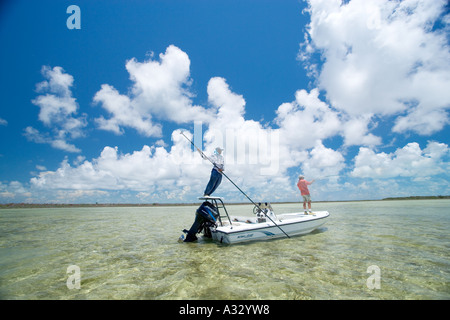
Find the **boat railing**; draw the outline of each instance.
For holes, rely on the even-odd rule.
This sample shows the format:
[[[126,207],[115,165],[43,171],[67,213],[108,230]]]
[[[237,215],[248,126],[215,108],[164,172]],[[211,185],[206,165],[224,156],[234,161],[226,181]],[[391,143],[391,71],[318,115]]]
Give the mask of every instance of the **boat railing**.
[[[226,217],[228,220],[230,224],[231,227],[232,225],[231,219],[228,213],[222,198],[220,197],[216,197],[206,196],[204,197],[199,197],[199,200],[202,200],[210,202],[217,210],[219,214],[219,218],[220,226],[223,226],[222,217]],[[222,208],[225,215],[222,215],[220,208],[221,210]]]

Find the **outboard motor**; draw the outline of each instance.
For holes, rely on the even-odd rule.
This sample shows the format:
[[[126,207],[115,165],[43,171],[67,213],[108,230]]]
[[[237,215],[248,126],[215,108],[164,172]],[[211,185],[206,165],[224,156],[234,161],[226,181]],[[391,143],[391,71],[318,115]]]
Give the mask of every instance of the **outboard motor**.
[[[189,230],[184,229],[183,232],[187,233],[186,239],[184,239],[184,242],[190,242],[198,240],[196,234],[204,230],[204,235],[207,237],[211,237],[210,227],[215,225],[219,217],[219,213],[217,209],[214,205],[207,201],[205,201],[196,211],[196,215],[195,220],[193,224]]]

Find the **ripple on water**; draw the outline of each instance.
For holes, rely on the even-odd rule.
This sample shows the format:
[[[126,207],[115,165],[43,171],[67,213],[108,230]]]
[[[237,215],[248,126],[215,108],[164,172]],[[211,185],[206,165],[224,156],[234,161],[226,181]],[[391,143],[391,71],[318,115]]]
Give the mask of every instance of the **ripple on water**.
[[[332,214],[325,226],[306,236],[229,246],[216,244],[203,238],[197,243],[177,243],[181,230],[192,224],[196,207],[104,208],[13,209],[0,210],[0,296],[4,299],[450,299],[449,233],[450,223],[448,212],[450,201],[446,200],[430,201],[387,201],[330,203],[314,203],[315,210],[327,210]],[[81,290],[69,290],[66,285],[68,265],[79,265],[81,272]],[[365,284],[369,275],[366,268],[375,264],[381,269],[381,289],[369,290]],[[273,206],[277,213],[290,212],[299,208],[297,204],[278,204]],[[238,215],[244,210],[251,211],[251,206],[232,206],[228,210]],[[429,209],[425,215],[421,210],[425,207]]]

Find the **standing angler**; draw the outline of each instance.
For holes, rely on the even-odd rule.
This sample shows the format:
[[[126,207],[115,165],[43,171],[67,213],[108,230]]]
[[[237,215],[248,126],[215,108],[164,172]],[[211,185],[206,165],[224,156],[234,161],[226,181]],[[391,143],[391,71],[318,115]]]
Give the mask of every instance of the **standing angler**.
[[[303,175],[300,175],[299,178],[297,185],[300,191],[303,198],[303,203],[304,213],[307,214],[306,203],[308,203],[309,214],[310,213],[311,215],[311,198],[310,193],[307,185],[311,185],[315,180],[314,179],[311,181],[307,181],[305,180]]]

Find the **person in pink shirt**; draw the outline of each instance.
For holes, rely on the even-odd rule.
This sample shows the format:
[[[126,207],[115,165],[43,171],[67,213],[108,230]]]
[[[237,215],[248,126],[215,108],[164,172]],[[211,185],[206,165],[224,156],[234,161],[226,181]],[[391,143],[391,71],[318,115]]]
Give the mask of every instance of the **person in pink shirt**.
[[[299,178],[297,185],[300,191],[303,198],[303,203],[304,213],[308,215],[306,206],[307,202],[308,204],[309,213],[311,213],[311,198],[310,193],[307,185],[311,185],[315,180],[314,179],[311,181],[307,181],[305,180],[303,175],[300,175]]]

